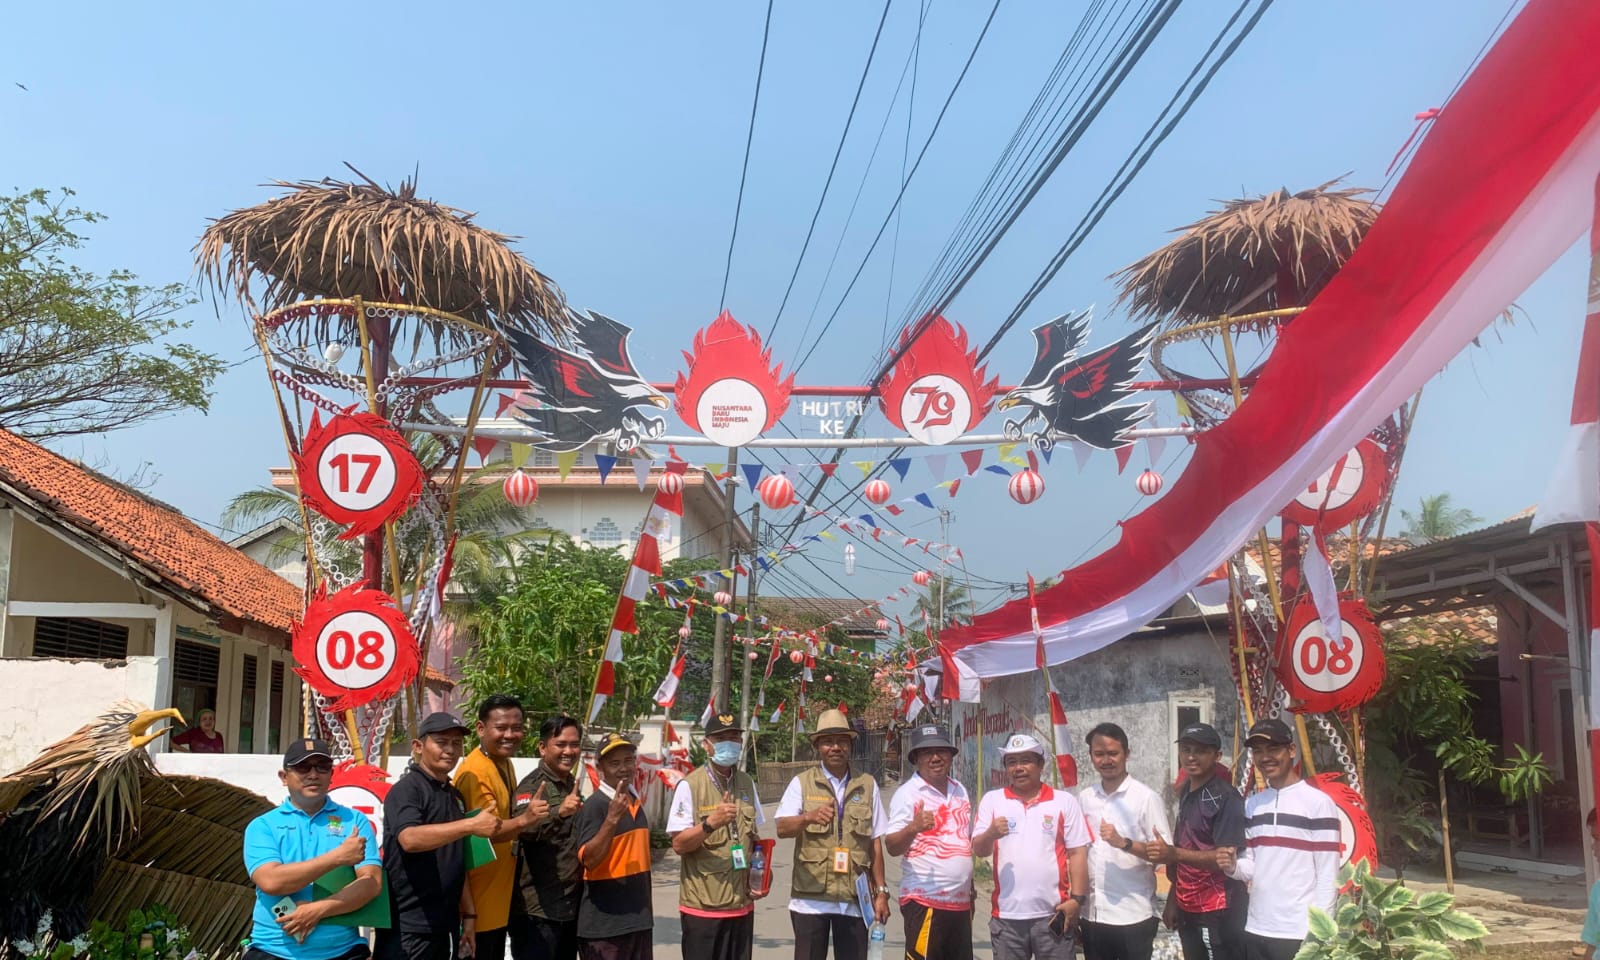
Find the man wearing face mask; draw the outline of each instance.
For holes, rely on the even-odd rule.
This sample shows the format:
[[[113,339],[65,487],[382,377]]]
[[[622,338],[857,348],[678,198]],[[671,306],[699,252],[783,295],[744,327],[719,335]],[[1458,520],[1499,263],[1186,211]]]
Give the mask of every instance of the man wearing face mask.
[[[732,714],[713,714],[703,733],[708,762],[688,775],[675,787],[666,828],[672,839],[672,849],[681,857],[680,912],[683,956],[698,960],[749,960],[752,948],[754,899],[750,887],[751,867],[764,814],[751,778],[738,769],[743,731]]]

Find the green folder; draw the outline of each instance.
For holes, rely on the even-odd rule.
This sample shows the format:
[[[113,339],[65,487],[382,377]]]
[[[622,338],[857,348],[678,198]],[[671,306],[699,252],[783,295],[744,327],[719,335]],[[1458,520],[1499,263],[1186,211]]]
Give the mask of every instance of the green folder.
[[[468,835],[465,856],[465,866],[469,871],[492,862],[497,858],[490,839],[474,835]],[[475,816],[480,808],[475,808],[467,813],[467,817]]]
[[[379,876],[380,892],[375,898],[356,911],[329,917],[323,922],[335,925],[368,927],[388,929],[391,923],[391,909],[387,886],[380,871]],[[313,882],[313,897],[320,900],[331,896],[356,880],[354,867],[342,866],[337,867]]]

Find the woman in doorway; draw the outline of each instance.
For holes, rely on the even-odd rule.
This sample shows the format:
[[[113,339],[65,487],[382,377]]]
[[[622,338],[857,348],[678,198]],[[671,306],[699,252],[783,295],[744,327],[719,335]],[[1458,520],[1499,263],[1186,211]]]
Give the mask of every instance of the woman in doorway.
[[[197,725],[172,738],[172,744],[192,753],[225,753],[224,737],[216,732],[216,716],[214,710],[207,708],[200,712]]]

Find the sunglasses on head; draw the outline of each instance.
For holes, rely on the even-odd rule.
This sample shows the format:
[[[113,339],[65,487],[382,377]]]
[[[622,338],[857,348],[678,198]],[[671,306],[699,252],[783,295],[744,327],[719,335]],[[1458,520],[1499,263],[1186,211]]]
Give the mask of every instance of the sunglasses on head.
[[[292,765],[288,768],[301,775],[314,772],[321,773],[331,773],[334,765],[328,760],[308,760],[297,764]]]

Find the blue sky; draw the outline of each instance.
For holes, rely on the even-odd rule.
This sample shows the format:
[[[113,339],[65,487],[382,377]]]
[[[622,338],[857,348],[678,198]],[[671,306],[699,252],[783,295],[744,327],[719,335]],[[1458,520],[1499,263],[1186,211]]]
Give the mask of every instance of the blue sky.
[[[129,267],[150,283],[191,278],[193,245],[209,218],[271,197],[265,181],[343,175],[343,160],[392,183],[420,168],[422,195],[478,213],[481,224],[523,237],[519,248],[581,304],[636,327],[635,359],[648,378],[672,379],[694,331],[716,315],[766,5],[753,3],[522,5],[281,5],[255,16],[229,5],[194,5],[158,14],[129,5],[25,5],[7,13],[14,42],[0,77],[0,189],[71,186],[82,205],[108,214],[81,260],[89,268]],[[1011,383],[1031,359],[1026,326],[1097,303],[1096,342],[1127,330],[1107,277],[1225,198],[1333,180],[1378,187],[1419,111],[1440,104],[1507,12],[1504,2],[1278,2],[1097,230],[993,355],[990,368]],[[1495,329],[1429,384],[1397,494],[1400,506],[1443,490],[1486,519],[1500,519],[1536,502],[1565,425],[1584,301],[1586,258],[1574,248],[1521,298],[1517,322]],[[800,377],[803,383],[859,383],[871,367],[887,317],[895,321],[1055,61],[1084,5],[1005,0],[888,236]],[[879,4],[777,2],[727,305],[737,317],[768,331],[823,181],[881,10]],[[1074,225],[1234,4],[1188,0],[1097,122],[946,315],[987,338]],[[147,459],[160,476],[151,493],[214,525],[226,501],[286,460],[259,360],[236,366],[218,382],[211,414],[179,416],[61,449],[128,469]],[[1140,502],[1132,483],[1143,453],[1123,477],[1103,455],[1080,473],[1063,457],[1046,470],[1047,497],[1029,508],[1011,504],[998,477],[970,485],[954,502],[953,534],[974,572],[1001,581],[1054,572],[1108,543],[1116,521]],[[917,2],[896,0],[819,228],[772,345],[790,367],[811,344],[799,340],[858,184],[862,195],[812,331],[830,312],[898,189],[909,92],[902,89],[874,166],[865,165],[916,33]],[[909,130],[914,155],[965,58],[989,5],[932,0],[923,30]],[[192,340],[234,362],[254,354],[244,317],[235,304],[207,302],[190,310]],[[863,571],[848,586],[872,599],[906,578]],[[837,576],[837,556],[817,556]]]

